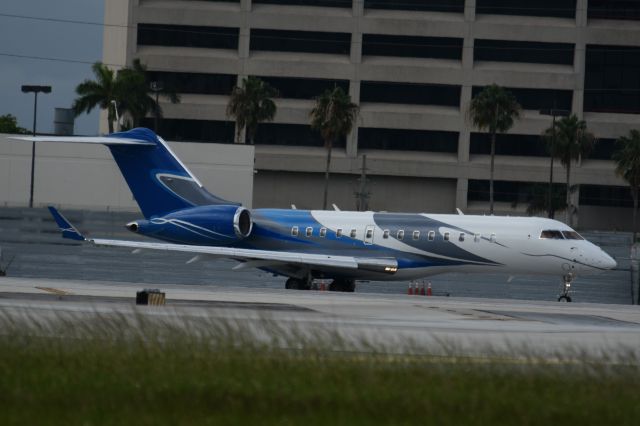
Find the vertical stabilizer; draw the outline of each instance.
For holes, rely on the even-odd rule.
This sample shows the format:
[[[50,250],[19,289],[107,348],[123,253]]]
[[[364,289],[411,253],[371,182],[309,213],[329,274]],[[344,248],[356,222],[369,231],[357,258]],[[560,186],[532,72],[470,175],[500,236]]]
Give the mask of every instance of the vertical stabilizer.
[[[120,170],[145,217],[149,218],[162,215],[180,209],[203,205],[218,204],[238,204],[221,199],[209,193],[196,178],[171,150],[167,143],[150,130],[145,128],[137,128],[129,131],[110,134],[108,138],[121,138],[152,142],[152,144],[138,145],[107,144]]]

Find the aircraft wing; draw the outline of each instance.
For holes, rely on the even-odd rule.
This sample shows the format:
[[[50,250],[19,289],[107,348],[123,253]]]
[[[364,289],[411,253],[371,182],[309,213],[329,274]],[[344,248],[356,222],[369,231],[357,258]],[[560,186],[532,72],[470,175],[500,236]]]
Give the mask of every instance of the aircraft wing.
[[[246,261],[267,261],[272,264],[292,264],[347,269],[361,269],[391,273],[397,272],[397,260],[390,258],[366,258],[360,257],[289,252],[247,249],[224,247],[187,245],[168,243],[142,242],[134,241],[103,239],[88,239],[86,240],[98,246],[125,247],[137,249],[144,249],[183,252],[208,255],[218,257],[229,258]]]
[[[181,244],[102,239],[87,239],[60,213],[54,207],[48,207],[61,231],[64,238],[89,242],[99,246],[122,247],[141,249],[182,252],[234,259],[247,262],[260,261],[264,265],[288,265],[361,270],[380,272],[391,274],[395,273],[399,267],[396,258],[375,258],[291,252],[259,250],[227,247],[186,245]]]

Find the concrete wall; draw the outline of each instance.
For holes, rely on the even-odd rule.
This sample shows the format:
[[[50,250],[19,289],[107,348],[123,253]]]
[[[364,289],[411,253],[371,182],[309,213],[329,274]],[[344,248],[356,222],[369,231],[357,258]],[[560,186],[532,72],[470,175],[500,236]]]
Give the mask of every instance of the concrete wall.
[[[34,206],[44,206],[50,204],[65,207],[100,210],[112,210],[135,211],[139,209],[108,150],[102,146],[42,142],[36,145],[36,158],[34,196]],[[226,199],[241,202],[247,207],[252,207],[254,147],[247,145],[204,144],[170,142],[171,148],[210,192]],[[31,163],[31,143],[6,139],[10,135],[0,135],[0,206],[28,206]]]

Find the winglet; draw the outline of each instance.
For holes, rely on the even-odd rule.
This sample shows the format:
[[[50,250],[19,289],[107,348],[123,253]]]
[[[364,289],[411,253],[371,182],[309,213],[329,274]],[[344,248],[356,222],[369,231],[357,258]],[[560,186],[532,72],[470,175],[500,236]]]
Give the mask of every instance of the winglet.
[[[49,206],[48,208],[53,217],[60,229],[62,233],[63,238],[66,238],[79,241],[84,241],[87,239],[56,209],[52,206]]]

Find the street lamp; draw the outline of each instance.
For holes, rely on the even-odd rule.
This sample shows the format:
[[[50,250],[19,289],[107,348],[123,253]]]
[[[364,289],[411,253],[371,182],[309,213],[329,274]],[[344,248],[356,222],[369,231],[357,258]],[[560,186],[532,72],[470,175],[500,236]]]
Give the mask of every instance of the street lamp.
[[[52,89],[51,86],[37,85],[22,85],[21,89],[23,93],[34,93],[34,104],[33,127],[33,136],[36,137],[37,111],[37,103],[38,93],[43,93],[47,94],[51,92]],[[29,204],[29,208],[33,208],[34,181],[35,159],[35,140],[32,144],[31,169],[30,193]]]
[[[158,126],[159,106],[158,102],[159,92],[163,91],[163,86],[162,82],[156,81],[154,81],[150,83],[151,92],[152,90],[155,94],[155,111],[154,132],[158,134]]]
[[[538,112],[542,115],[552,116],[552,137],[551,146],[555,145],[556,129],[556,117],[564,117],[570,115],[571,111],[562,109],[550,108],[552,109],[543,109]],[[553,181],[553,173],[554,157],[553,152],[550,152],[550,174],[548,192],[548,218],[553,218],[554,212],[552,205]]]

